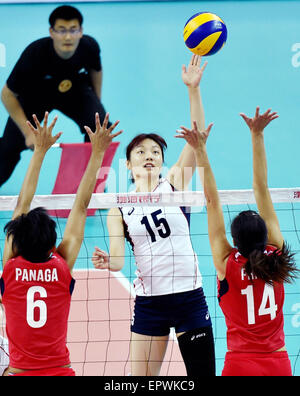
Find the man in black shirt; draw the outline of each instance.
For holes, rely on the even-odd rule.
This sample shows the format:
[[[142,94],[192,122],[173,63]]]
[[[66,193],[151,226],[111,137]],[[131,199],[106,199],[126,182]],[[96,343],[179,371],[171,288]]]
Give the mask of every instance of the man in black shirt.
[[[32,122],[32,114],[36,114],[38,119],[43,119],[45,112],[57,109],[76,122],[85,137],[85,141],[89,141],[84,126],[94,127],[95,119],[95,113],[99,112],[101,124],[106,113],[101,101],[102,70],[99,45],[91,36],[83,35],[82,28],[83,17],[76,8],[69,6],[62,6],[55,9],[49,17],[50,29],[50,37],[40,39],[32,43],[25,49],[11,73],[2,91],[2,101],[10,116],[6,125],[3,136],[0,140],[0,186],[8,180],[20,158],[20,154],[24,149],[33,148],[31,134],[26,123],[27,119]]]

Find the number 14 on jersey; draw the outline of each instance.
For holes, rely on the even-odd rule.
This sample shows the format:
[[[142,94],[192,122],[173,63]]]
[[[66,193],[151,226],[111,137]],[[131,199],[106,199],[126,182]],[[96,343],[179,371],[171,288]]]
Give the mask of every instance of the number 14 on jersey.
[[[275,295],[273,285],[265,284],[262,300],[260,306],[258,310],[258,316],[269,315],[271,320],[275,319],[278,308],[275,301]],[[248,325],[252,325],[255,324],[255,315],[257,307],[255,307],[254,298],[254,294],[253,285],[249,285],[246,289],[241,290],[241,294],[246,296],[247,300]]]

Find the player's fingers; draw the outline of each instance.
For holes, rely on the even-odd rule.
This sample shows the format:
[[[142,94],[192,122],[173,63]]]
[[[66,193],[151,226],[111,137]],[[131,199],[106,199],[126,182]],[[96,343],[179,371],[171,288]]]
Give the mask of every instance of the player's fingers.
[[[214,124],[212,123],[210,123],[206,130],[207,133],[209,134]]]
[[[250,118],[243,113],[240,113],[241,117],[244,119],[247,124],[249,123],[250,119]]]
[[[48,120],[49,113],[46,111],[44,117],[43,124],[44,128],[47,128]]]
[[[94,253],[103,255],[108,256],[108,253],[104,251],[97,247],[95,247],[95,252]]]
[[[84,130],[85,129],[87,134],[88,134],[90,142],[92,142],[92,137],[93,139],[94,132],[92,132],[92,131],[88,126],[84,126]]]
[[[270,119],[268,120],[272,121],[280,117],[278,116],[280,115],[275,115],[268,118]]]
[[[34,114],[33,113],[32,117],[34,121],[37,128],[38,129],[42,128],[41,127],[40,123],[36,115]]]
[[[176,133],[180,134],[180,135],[184,136],[188,133],[183,130],[181,129],[176,129]]]
[[[55,116],[48,129],[51,134],[52,132],[52,131],[57,121],[58,117],[59,116]]]
[[[95,252],[105,252],[98,247],[95,247]]]
[[[92,130],[87,126],[84,126],[84,128],[90,137],[91,134],[93,134]]]
[[[106,113],[103,123],[102,127],[104,131],[105,129],[106,131],[108,122],[109,118],[109,113]]]
[[[193,129],[197,131],[198,130],[198,126],[196,121],[194,119],[193,124]]]
[[[184,126],[180,126],[180,127],[182,130],[183,131],[187,133],[191,132],[190,131],[190,129]]]
[[[63,132],[60,132],[58,133],[53,137],[54,143],[60,138]]]
[[[112,140],[113,139],[123,133],[123,130],[121,130],[117,132],[116,133],[111,135]]]
[[[116,127],[120,122],[118,119],[117,121],[108,128],[109,132],[111,133]]]
[[[268,118],[271,111],[271,109],[268,109],[266,112],[261,115],[263,118]]]
[[[29,128],[30,128],[33,133],[37,133],[37,131],[31,123],[31,122],[27,120],[26,123]]]
[[[96,246],[95,249],[95,251],[106,252],[104,251],[100,248]]]
[[[95,114],[95,122],[96,130],[101,128],[101,124],[99,114],[97,111]]]
[[[201,69],[202,74],[203,73],[208,63],[208,61],[205,61]]]
[[[99,264],[97,263],[103,262],[103,260],[101,261],[101,257],[97,256],[92,256],[92,262],[96,264]]]

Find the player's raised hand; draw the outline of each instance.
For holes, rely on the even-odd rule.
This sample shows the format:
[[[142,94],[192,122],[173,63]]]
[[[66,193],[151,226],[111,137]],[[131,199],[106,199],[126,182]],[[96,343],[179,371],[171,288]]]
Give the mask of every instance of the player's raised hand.
[[[179,134],[174,137],[178,138],[182,138],[185,139],[188,144],[195,150],[202,147],[206,145],[207,140],[213,125],[213,123],[209,124],[209,125],[206,130],[202,131],[199,131],[197,125],[196,121],[194,121],[193,124],[193,129],[189,129],[183,126],[179,127],[182,129],[175,131]]]
[[[185,65],[182,66],[182,79],[185,85],[189,87],[194,88],[198,87],[207,64],[207,60],[200,68],[202,58],[203,57],[193,54],[190,62],[187,69]]]
[[[43,125],[42,126],[35,114],[32,115],[35,124],[35,128],[30,121],[27,121],[27,125],[32,133],[32,138],[34,146],[34,150],[38,150],[47,151],[59,138],[62,134],[62,132],[57,133],[56,135],[52,136],[52,132],[58,118],[56,115],[53,120],[48,127],[48,119],[49,113],[45,111],[45,115],[43,121],[42,120]]]
[[[255,114],[253,118],[247,117],[244,113],[240,113],[240,114],[248,126],[252,133],[261,133],[268,124],[280,116],[276,113],[278,112],[272,112],[270,108],[264,113],[259,115],[259,110],[261,109],[257,106]]]
[[[96,113],[95,118],[95,125],[96,127],[94,132],[87,126],[84,127],[86,131],[89,136],[92,147],[93,150],[104,151],[106,150],[114,138],[120,135],[124,131],[122,130],[115,133],[112,133],[120,121],[116,121],[114,124],[109,127],[108,128],[109,114],[108,112],[103,120],[103,124],[101,126],[100,118],[98,113]]]

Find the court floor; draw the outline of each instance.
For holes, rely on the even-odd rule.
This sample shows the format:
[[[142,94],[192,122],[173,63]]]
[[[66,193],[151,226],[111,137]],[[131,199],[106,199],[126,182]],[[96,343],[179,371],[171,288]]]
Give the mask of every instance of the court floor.
[[[132,137],[141,132],[158,132],[168,141],[165,168],[175,164],[183,144],[174,138],[176,129],[181,125],[190,125],[187,89],[181,81],[181,65],[189,62],[191,54],[185,46],[182,37],[183,27],[189,16],[201,11],[214,12],[224,20],[228,29],[228,40],[221,52],[209,58],[201,86],[207,122],[215,122],[208,146],[219,189],[249,189],[252,183],[250,135],[238,113],[253,114],[257,105],[263,110],[271,108],[281,116],[269,126],[265,134],[269,171],[269,185],[274,188],[299,187],[299,98],[300,48],[299,27],[300,1],[176,1],[176,2],[74,3],[84,15],[84,32],[96,38],[100,45],[104,76],[102,99],[113,120],[120,119],[124,133],[119,137],[120,145],[113,162],[107,185],[107,192],[127,191],[130,186],[125,166],[125,147]],[[0,41],[0,88],[4,85],[11,70],[24,48],[33,41],[48,34],[48,16],[54,8],[54,4],[29,4],[25,5],[0,5],[1,36]],[[214,320],[218,375],[221,371],[226,345],[224,320],[216,302],[215,280],[205,228],[204,215],[200,220],[195,216],[192,225],[197,230],[194,244],[200,256],[200,268],[204,276],[204,288]],[[286,318],[287,345],[291,356],[294,374],[300,375],[300,304],[299,283],[287,287]],[[94,275],[88,260],[95,243],[107,245],[105,226],[105,211],[101,222],[98,217],[88,219],[86,233],[88,237],[83,258],[78,260],[76,268],[87,273],[86,278]],[[95,351],[83,336],[84,350],[77,351],[78,370],[84,374],[96,366],[100,375],[110,375],[112,366],[121,375],[127,374],[129,369],[127,364],[103,363],[103,355],[93,358],[87,363],[88,350]],[[59,166],[61,149],[55,148],[48,153],[42,170],[37,194],[51,194]],[[295,211],[289,206],[286,211],[279,208],[280,218],[287,236],[296,250],[300,252],[300,244],[297,232],[300,228],[299,210]],[[11,178],[0,190],[0,195],[18,195],[32,152],[26,151]],[[82,137],[76,125],[62,114],[52,111],[51,117],[58,113],[59,117],[57,129],[64,132],[60,142],[82,142]],[[126,293],[127,314],[131,313],[131,297],[127,287],[134,276],[132,257],[128,252],[129,258],[122,274],[122,280],[113,279],[122,296]],[[86,319],[87,308],[81,320],[73,319],[90,332],[90,326],[99,326],[99,311],[94,322]],[[0,107],[0,137],[6,123],[7,113],[1,102]],[[112,336],[114,319],[105,324],[110,339],[116,341]],[[105,343],[106,362],[113,350],[109,350],[111,344]],[[122,318],[124,310],[113,307],[113,312]],[[178,361],[175,341],[173,350],[174,359]],[[191,188],[198,188],[197,180],[193,180]],[[128,348],[122,352],[124,360],[128,354]],[[108,298],[103,298],[104,304],[109,307]],[[170,373],[170,364],[164,373]],[[2,249],[3,232],[0,237]]]

